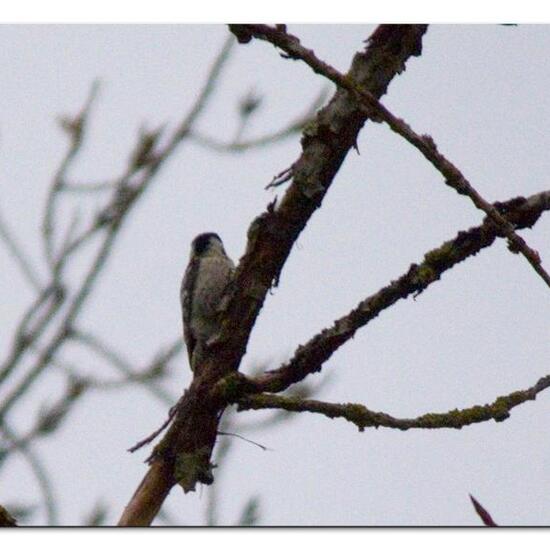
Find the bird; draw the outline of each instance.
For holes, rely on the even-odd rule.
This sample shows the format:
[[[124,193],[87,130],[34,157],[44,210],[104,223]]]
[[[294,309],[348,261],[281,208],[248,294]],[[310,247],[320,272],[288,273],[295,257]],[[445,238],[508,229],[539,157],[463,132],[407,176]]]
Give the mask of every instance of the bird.
[[[194,238],[191,244],[190,258],[182,279],[180,291],[180,299],[182,311],[183,329],[183,335],[189,358],[190,367],[193,372],[199,367],[204,357],[205,348],[211,337],[218,332],[220,327],[218,306],[234,274],[235,267],[233,262],[226,253],[221,239],[217,233],[208,232],[200,234]]]

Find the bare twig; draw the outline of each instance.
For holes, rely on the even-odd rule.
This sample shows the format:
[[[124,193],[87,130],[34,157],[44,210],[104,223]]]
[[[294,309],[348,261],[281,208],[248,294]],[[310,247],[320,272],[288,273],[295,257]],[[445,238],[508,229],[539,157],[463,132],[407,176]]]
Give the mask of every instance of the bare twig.
[[[66,174],[81,148],[91,107],[99,89],[99,82],[95,81],[92,85],[86,101],[84,105],[77,116],[72,119],[66,117],[61,119],[61,126],[68,134],[70,141],[69,148],[63,159],[56,173],[47,198],[42,228],[44,240],[44,248],[47,261],[49,265],[53,268],[55,255],[53,239],[54,237],[54,227],[56,200],[63,187],[66,182]]]
[[[18,450],[29,448],[30,443],[39,438],[53,433],[65,419],[75,404],[91,386],[88,380],[84,378],[69,375],[67,386],[64,393],[53,404],[42,407],[38,414],[35,424],[25,435],[21,436],[16,439],[12,439],[9,445],[1,451],[8,453]]]
[[[164,403],[170,406],[177,400],[172,396],[158,384],[150,379],[150,374],[154,369],[165,368],[168,363],[181,351],[183,345],[181,337],[177,339],[163,351],[159,352],[156,356],[144,370],[140,372],[136,372],[129,361],[105,342],[88,332],[76,328],[71,334],[72,339],[85,345],[97,354],[102,357],[117,370],[125,375],[125,380],[131,380],[139,382],[148,382],[143,386]]]
[[[80,213],[77,208],[72,214],[70,222],[66,229],[59,248],[58,258],[66,258],[68,254],[74,252],[74,236],[81,221],[81,217]],[[56,262],[56,265],[59,265],[59,262]]]
[[[0,367],[0,383],[1,385],[15,369],[24,355],[30,351],[31,347],[44,331],[48,325],[55,316],[62,304],[64,299],[65,293],[61,287],[55,286],[49,286],[43,290],[26,311],[18,325],[15,331],[12,347],[7,357]]]
[[[227,58],[234,40],[231,38],[226,41],[209,74],[206,83],[192,109],[175,131],[166,146],[155,154],[146,166],[130,166],[114,187],[115,192],[111,202],[91,226],[65,248],[63,256],[54,260],[52,240],[52,221],[56,197],[63,187],[66,170],[79,149],[82,137],[82,125],[94,95],[92,92],[88,102],[72,126],[67,122],[69,130],[73,132],[72,145],[55,178],[46,209],[44,225],[43,229],[47,256],[51,260],[53,276],[58,280],[60,270],[71,254],[99,230],[105,227],[106,233],[86,276],[71,302],[58,329],[48,345],[44,349],[36,364],[10,393],[0,407],[0,418],[4,417],[14,404],[40,375],[73,330],[73,326],[99,274],[102,270],[115,242],[124,219],[151,182],[161,166],[188,134],[193,124],[206,105]],[[130,185],[130,179],[136,172],[140,172],[140,177]]]
[[[12,255],[24,276],[27,281],[35,290],[39,290],[42,286],[36,270],[31,263],[21,246],[8,228],[7,224],[0,213],[0,238],[5,244],[8,250]]]
[[[229,36],[224,43],[221,49],[209,71],[206,81],[195,102],[192,108],[179,126],[174,134],[172,139],[165,149],[162,155],[168,154],[175,146],[179,142],[190,133],[193,124],[199,115],[204,109],[215,88],[215,85],[218,80],[222,70],[228,59],[235,42],[233,37]]]
[[[218,435],[230,436],[235,437],[256,446],[265,451],[273,450],[259,443],[249,439],[239,434],[230,432],[222,431],[218,431]]]
[[[58,515],[56,501],[51,484],[49,476],[45,468],[36,454],[30,447],[17,448],[29,465],[36,479],[42,493],[43,504],[45,509],[47,523],[50,527],[58,524]],[[19,438],[17,433],[5,422],[0,423],[0,429],[4,435],[11,441],[17,441]]]
[[[94,504],[92,509],[86,514],[82,522],[82,525],[88,527],[95,527],[104,525],[107,517],[108,512],[108,508],[105,504],[99,501]]]
[[[104,265],[114,243],[117,232],[115,226],[111,226],[79,290],[70,303],[60,324],[51,340],[39,357],[35,365],[6,397],[0,407],[0,419],[4,418],[9,410],[28,389],[48,365],[60,347],[71,333],[73,325],[89,295]]]
[[[416,134],[405,121],[396,117],[379,102],[377,98],[349,75],[343,74],[315,56],[314,52],[302,46],[298,38],[279,28],[266,25],[238,25],[240,31],[272,43],[287,53],[289,58],[302,60],[316,72],[327,78],[343,89],[347,90],[366,107],[371,115],[387,123],[393,131],[400,135],[420,151],[423,155],[445,178],[445,183],[453,188],[460,194],[467,195],[477,208],[484,211],[513,245],[514,250],[521,252],[544,282],[550,287],[550,276],[542,266],[539,254],[528,246],[524,240],[514,232],[514,228],[493,206],[482,197],[458,169],[438,151],[436,144],[430,136]]]
[[[106,191],[113,191],[114,183],[110,181],[106,181],[104,182],[89,183],[71,182],[65,183],[63,187],[63,192],[68,193],[76,193],[74,194],[83,193],[92,193],[90,194]]]
[[[260,517],[260,501],[258,496],[253,496],[248,500],[243,509],[238,520],[237,521],[236,525],[241,526],[252,526],[257,525]]]
[[[243,152],[250,149],[268,146],[283,140],[297,133],[302,131],[307,124],[314,116],[316,112],[324,103],[327,97],[327,89],[322,89],[318,96],[304,114],[291,121],[284,127],[274,132],[259,137],[246,140],[236,139],[230,142],[223,142],[218,140],[214,137],[203,135],[196,131],[192,131],[191,138],[198,144],[216,151],[223,152]]]

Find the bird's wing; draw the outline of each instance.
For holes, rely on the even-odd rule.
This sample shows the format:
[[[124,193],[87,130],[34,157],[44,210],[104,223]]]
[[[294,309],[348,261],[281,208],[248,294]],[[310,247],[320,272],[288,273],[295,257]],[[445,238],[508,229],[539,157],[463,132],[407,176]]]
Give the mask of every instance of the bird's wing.
[[[192,298],[193,292],[192,283],[195,279],[196,272],[198,268],[198,263],[194,261],[191,261],[188,266],[183,277],[180,292],[180,298],[182,310],[183,329],[184,339],[188,353],[190,364],[192,357],[194,348],[196,343],[196,339],[191,328]]]

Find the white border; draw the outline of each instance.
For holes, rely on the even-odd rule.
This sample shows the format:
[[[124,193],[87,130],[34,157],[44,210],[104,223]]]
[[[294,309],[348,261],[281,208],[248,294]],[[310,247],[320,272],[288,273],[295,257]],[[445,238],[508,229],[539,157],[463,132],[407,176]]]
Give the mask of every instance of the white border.
[[[281,0],[266,2],[255,0],[203,0],[199,2],[189,2],[170,0],[156,0],[152,2],[143,2],[124,0],[47,0],[19,0],[15,2],[5,2],[0,13],[0,21],[6,23],[220,23],[232,22],[333,23],[412,23],[425,22],[448,23],[509,23],[550,22],[550,4],[541,0],[524,0],[520,2],[502,1],[465,0],[453,2],[438,0],[385,0],[381,2],[353,0],[339,0],[335,2],[297,2],[293,0]]]

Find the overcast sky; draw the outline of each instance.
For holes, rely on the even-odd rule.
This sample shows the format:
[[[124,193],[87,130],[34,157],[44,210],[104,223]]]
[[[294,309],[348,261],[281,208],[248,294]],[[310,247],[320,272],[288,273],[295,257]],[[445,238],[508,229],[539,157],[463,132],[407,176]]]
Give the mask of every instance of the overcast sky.
[[[467,498],[472,492],[502,525],[547,525],[550,521],[550,423],[550,391],[513,411],[506,423],[489,422],[459,430],[367,430],[361,434],[349,423],[304,413],[268,431],[239,432],[273,449],[267,452],[238,440],[216,482],[220,496],[220,523],[231,525],[250,496],[260,496],[262,525],[466,525],[479,523]],[[126,163],[140,126],[174,128],[191,106],[210,65],[228,34],[225,26],[74,26],[3,26],[0,35],[0,212],[44,276],[40,226],[47,189],[67,144],[56,117],[78,112],[94,79],[99,78],[102,86],[93,110],[88,141],[72,175],[79,181],[100,181],[117,175]],[[450,271],[415,300],[401,301],[355,335],[311,381],[327,380],[317,397],[333,402],[360,402],[372,409],[406,417],[492,402],[497,396],[529,387],[550,370],[550,294],[525,260],[499,242]],[[423,258],[423,254],[483,219],[472,203],[445,186],[440,175],[417,152],[385,126],[369,123],[360,134],[358,154],[351,152],[324,201],[301,236],[284,269],[280,284],[266,300],[243,362],[243,371],[260,362],[275,368],[302,343]],[[406,72],[395,78],[382,102],[420,133],[428,133],[485,198],[494,202],[550,189],[549,74],[550,29],[546,26],[430,26],[421,57],[409,60]],[[298,134],[275,145],[238,154],[219,153],[188,141],[168,162],[129,220],[80,324],[117,348],[138,367],[180,333],[179,283],[188,258],[190,241],[198,232],[214,230],[222,236],[229,254],[237,261],[244,251],[248,225],[278,193],[264,189],[273,176],[289,166],[300,154]],[[166,406],[138,388],[129,391],[91,394],[80,402],[60,431],[36,445],[52,477],[61,505],[60,524],[78,524],[97,500],[109,505],[109,522],[114,523],[145,472],[146,450],[131,456],[125,449],[155,429],[165,418]],[[244,136],[250,138],[274,131],[304,112],[324,87],[332,94],[334,87],[300,63],[282,59],[272,47],[260,42],[236,46],[199,128],[204,135],[231,141],[238,128],[237,102],[251,90],[263,100]],[[370,25],[290,25],[289,29],[322,58],[343,72],[374,28]],[[0,348],[6,356],[16,324],[33,295],[5,248],[0,246],[1,331]],[[33,502],[39,493],[26,462],[12,457],[0,472],[0,504]],[[41,405],[53,401],[63,387],[54,371],[35,386],[31,398],[14,410],[9,421],[24,433]],[[208,487],[186,496],[176,487],[167,501],[167,510],[183,524],[203,523]],[[550,268],[550,215],[546,214],[525,237]],[[81,373],[114,374],[93,355],[71,346],[62,356],[78,364]],[[191,379],[183,353],[165,386],[176,397]],[[72,209],[65,208],[58,219],[60,227],[69,224]],[[266,415],[250,412],[239,415],[247,424]],[[45,522],[43,512],[32,519],[35,524]]]

